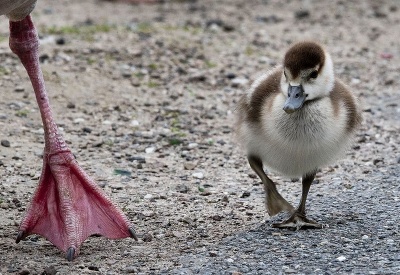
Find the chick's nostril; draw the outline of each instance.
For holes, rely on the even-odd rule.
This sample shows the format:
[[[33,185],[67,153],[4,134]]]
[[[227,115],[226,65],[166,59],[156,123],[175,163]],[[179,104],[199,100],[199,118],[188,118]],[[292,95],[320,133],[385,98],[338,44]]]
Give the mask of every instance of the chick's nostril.
[[[298,92],[295,96],[295,98],[299,98],[299,94]]]

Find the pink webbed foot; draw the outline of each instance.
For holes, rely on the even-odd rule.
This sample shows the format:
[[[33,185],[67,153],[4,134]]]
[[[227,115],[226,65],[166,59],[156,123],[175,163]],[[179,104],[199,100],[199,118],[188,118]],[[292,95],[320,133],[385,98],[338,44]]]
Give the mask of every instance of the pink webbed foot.
[[[42,119],[45,136],[45,146],[42,172],[39,184],[20,226],[17,242],[31,234],[39,234],[46,238],[61,250],[67,253],[68,260],[72,260],[74,256],[78,255],[81,243],[91,235],[102,235],[112,239],[131,237],[137,240],[135,232],[123,212],[110,201],[92,179],[91,180],[77,163],[64,141],[54,120],[49,103],[42,73],[40,69],[38,55],[38,36],[30,17],[28,16],[20,22],[10,22],[10,47],[15,54],[17,54],[27,71],[35,93]]]
[[[51,155],[45,153],[42,174],[36,191],[30,205],[20,226],[17,242],[31,234],[40,234],[61,250],[67,253],[68,260],[72,260],[79,252],[79,248],[82,242],[91,235],[101,235],[111,239],[131,237],[137,240],[135,232],[124,214],[105,195],[95,182],[89,178],[76,161],[71,152],[67,151]]]

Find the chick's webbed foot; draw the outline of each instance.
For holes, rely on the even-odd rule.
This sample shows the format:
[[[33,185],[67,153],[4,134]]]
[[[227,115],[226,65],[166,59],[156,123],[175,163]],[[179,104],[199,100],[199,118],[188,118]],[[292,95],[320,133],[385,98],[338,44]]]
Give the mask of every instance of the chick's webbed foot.
[[[269,190],[271,191],[267,191],[266,198],[266,205],[267,211],[270,216],[273,216],[281,212],[292,212],[295,208],[281,196],[277,191],[278,190]]]
[[[283,222],[279,223],[272,224],[271,226],[275,228],[284,228],[293,230],[306,229],[321,229],[325,227],[326,227],[326,225],[320,224],[306,217],[305,214],[302,214],[296,211],[297,212],[294,212],[290,218]]]

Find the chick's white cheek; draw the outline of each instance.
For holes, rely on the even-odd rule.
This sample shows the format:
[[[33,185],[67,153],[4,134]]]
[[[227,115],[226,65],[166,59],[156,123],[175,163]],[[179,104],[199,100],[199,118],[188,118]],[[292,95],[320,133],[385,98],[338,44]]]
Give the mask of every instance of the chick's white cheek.
[[[319,92],[318,94],[319,88],[319,84],[315,82],[316,83],[308,84],[304,84],[303,87],[304,91],[307,96],[307,100],[311,100],[319,96]]]
[[[282,80],[281,83],[281,88],[282,92],[285,96],[286,98],[288,95],[287,96],[288,92],[288,83],[286,81]]]

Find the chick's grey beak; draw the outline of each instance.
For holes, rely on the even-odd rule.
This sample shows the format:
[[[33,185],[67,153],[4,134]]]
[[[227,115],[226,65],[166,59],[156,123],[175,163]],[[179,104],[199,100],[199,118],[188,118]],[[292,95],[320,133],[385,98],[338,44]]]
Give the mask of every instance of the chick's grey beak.
[[[283,110],[287,113],[292,113],[301,108],[306,98],[303,88],[301,85],[297,86],[291,86],[289,83],[288,93],[288,97],[284,105]]]

